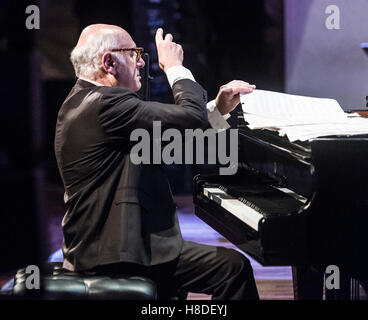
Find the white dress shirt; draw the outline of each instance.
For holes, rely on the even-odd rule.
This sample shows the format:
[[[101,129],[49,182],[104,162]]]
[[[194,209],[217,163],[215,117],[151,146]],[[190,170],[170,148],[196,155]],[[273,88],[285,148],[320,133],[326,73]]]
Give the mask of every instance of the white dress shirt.
[[[213,129],[222,130],[227,129],[231,126],[225,121],[230,117],[230,113],[223,116],[221,114],[217,108],[214,100],[212,100],[207,103],[208,119],[210,124]],[[175,82],[182,79],[189,79],[195,82],[195,80],[190,70],[182,66],[176,66],[169,68],[166,72],[167,77],[171,88]]]

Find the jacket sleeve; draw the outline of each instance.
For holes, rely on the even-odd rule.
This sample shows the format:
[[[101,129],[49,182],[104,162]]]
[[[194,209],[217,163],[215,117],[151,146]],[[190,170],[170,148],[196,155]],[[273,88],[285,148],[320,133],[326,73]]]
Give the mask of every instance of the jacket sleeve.
[[[206,106],[207,95],[204,89],[197,83],[188,79],[184,79],[176,82],[173,87],[173,92],[175,104],[168,104],[150,101],[144,101],[138,98],[137,94],[131,91],[120,88],[106,88],[101,93],[101,110],[99,114],[99,120],[102,127],[107,135],[115,138],[122,137],[126,137],[134,129],[141,128],[152,132],[152,121],[161,121],[161,129],[174,128],[181,130],[201,128],[202,129],[208,127],[208,122]]]

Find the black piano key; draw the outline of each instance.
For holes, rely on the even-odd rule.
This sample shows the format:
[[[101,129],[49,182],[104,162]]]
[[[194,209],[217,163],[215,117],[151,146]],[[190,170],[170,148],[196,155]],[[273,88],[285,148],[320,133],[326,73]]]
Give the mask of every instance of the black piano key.
[[[298,212],[301,206],[304,205],[303,202],[299,201],[290,195],[270,186],[264,185],[248,185],[242,186],[226,185],[222,185],[217,188],[224,190],[230,198],[234,198],[237,199],[258,212],[265,216],[272,215],[283,215],[292,214]],[[221,196],[225,196],[223,193]]]

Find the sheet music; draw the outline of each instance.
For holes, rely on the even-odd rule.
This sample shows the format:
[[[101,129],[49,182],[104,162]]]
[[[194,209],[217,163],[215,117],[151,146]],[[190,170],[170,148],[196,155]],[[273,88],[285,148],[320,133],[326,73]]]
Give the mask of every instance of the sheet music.
[[[340,119],[346,117],[345,113],[336,100],[332,99],[301,96],[294,95],[256,89],[252,93],[241,96],[241,100],[243,111],[250,114],[270,117],[274,118],[289,119],[298,118],[302,119],[306,118],[319,119]]]
[[[294,141],[299,140],[303,141],[322,136],[333,135],[347,135],[368,134],[368,119],[357,116],[351,116],[345,113],[337,101],[333,99],[300,96],[269,91],[259,90],[254,90],[252,93],[240,96],[244,117],[250,129],[266,129],[278,131],[280,135],[288,137],[290,141]]]
[[[351,135],[368,134],[368,121],[364,118],[359,119],[348,119],[346,123],[341,124],[337,123],[325,124],[315,124],[280,128],[279,134],[282,136],[286,135],[290,141],[294,141],[298,140],[303,141],[309,140],[313,138],[332,135]],[[360,120],[362,121],[355,121]]]

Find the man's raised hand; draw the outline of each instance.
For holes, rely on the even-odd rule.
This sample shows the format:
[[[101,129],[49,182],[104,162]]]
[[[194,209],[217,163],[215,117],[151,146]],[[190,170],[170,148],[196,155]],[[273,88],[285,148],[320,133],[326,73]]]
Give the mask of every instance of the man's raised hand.
[[[240,80],[234,80],[220,87],[219,91],[216,98],[216,106],[220,113],[224,115],[231,112],[240,102],[240,94],[251,93],[256,87],[256,86]]]
[[[156,32],[155,38],[158,55],[158,60],[160,68],[166,72],[167,69],[174,66],[181,66],[183,61],[183,50],[181,46],[173,41],[173,37],[170,33],[166,34],[165,39],[163,36],[163,29],[159,28]]]

